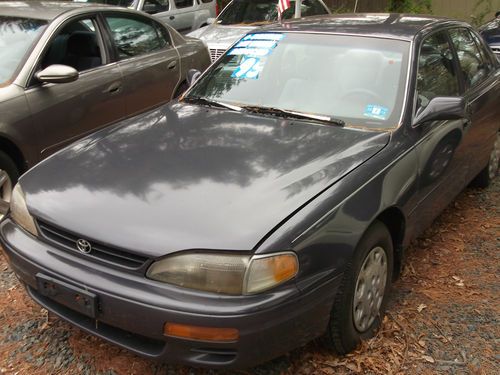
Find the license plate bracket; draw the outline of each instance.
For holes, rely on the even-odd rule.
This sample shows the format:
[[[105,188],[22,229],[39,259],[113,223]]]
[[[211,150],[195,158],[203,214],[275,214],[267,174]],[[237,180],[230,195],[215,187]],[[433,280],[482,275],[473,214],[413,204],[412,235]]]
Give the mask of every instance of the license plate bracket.
[[[36,276],[38,291],[42,295],[51,299],[71,309],[79,312],[87,316],[95,319],[97,312],[97,295],[59,280],[47,276],[39,273]]]

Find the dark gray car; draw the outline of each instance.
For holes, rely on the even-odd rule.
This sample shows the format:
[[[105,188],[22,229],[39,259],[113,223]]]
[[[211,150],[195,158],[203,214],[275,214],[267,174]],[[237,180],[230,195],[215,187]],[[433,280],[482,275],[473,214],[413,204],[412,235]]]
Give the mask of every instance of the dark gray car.
[[[500,65],[481,39],[466,23],[433,17],[380,14],[312,18],[275,25],[248,34],[207,70],[180,100],[100,131],[56,154],[24,175],[14,190],[10,215],[0,224],[0,239],[10,264],[33,300],[84,330],[152,359],[211,367],[246,367],[273,358],[322,335],[333,349],[345,354],[376,332],[382,319],[391,281],[399,274],[406,247],[471,180],[485,187],[497,173],[500,148]]]
[[[168,102],[186,87],[184,79],[187,70],[193,68],[203,70],[211,63],[205,45],[199,41],[184,38],[171,28],[144,14],[121,8],[68,3],[33,2],[0,2],[0,179],[1,201],[9,201],[12,185],[21,173],[55,151],[83,136],[119,120]]]

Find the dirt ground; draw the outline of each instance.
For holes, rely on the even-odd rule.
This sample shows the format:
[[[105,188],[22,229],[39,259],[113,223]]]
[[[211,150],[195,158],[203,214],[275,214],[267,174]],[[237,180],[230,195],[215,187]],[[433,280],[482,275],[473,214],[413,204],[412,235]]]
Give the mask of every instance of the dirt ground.
[[[500,251],[500,177],[488,190],[466,190],[457,199],[436,221],[432,227],[408,250],[408,259],[401,279],[395,283],[387,314],[380,333],[351,355],[340,357],[328,352],[317,342],[313,342],[282,357],[253,369],[237,372],[244,374],[500,374],[500,327],[499,323],[500,309]],[[30,300],[11,272],[2,254],[0,258],[0,374],[220,374],[216,371],[200,370],[177,366],[158,365],[82,332],[51,315]]]

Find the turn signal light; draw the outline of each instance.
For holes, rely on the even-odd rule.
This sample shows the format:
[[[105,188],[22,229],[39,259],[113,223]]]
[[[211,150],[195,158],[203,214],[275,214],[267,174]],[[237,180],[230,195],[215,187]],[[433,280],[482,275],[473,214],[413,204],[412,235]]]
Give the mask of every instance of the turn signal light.
[[[239,340],[239,330],[232,328],[224,328],[204,327],[170,323],[165,323],[164,328],[164,335],[167,336],[188,339],[205,341],[228,342],[233,342]]]

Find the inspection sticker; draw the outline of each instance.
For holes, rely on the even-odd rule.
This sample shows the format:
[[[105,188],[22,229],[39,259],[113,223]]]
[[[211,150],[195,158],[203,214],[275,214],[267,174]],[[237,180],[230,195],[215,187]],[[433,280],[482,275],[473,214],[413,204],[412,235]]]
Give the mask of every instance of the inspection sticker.
[[[386,120],[389,114],[389,109],[385,107],[377,105],[375,105],[369,104],[371,105],[367,105],[365,109],[364,116],[378,119],[382,120]]]

